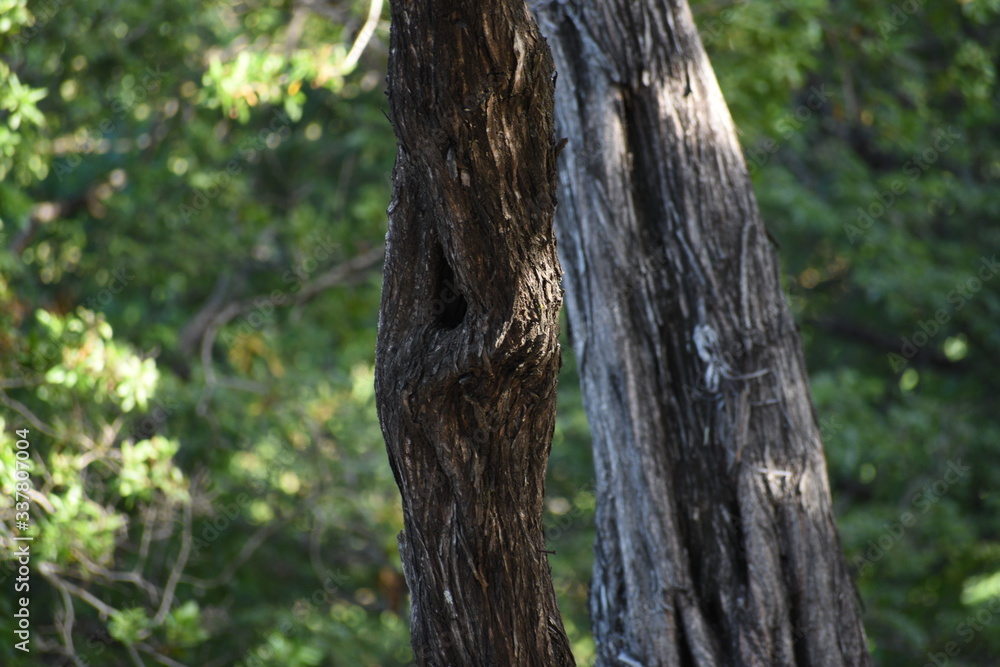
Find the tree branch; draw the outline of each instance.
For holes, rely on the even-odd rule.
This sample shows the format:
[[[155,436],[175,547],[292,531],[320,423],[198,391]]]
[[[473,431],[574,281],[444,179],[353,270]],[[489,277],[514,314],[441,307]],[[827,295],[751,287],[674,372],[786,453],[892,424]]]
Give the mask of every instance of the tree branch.
[[[177,584],[188,559],[193,541],[191,528],[192,518],[191,502],[184,502],[184,527],[183,527],[181,548],[167,582],[159,609],[153,620],[155,626],[162,624],[170,610]]]
[[[37,429],[46,435],[54,439],[59,439],[53,429],[39,419],[28,407],[16,400],[10,397],[0,388],[0,403],[14,410],[23,416],[27,420]]]
[[[856,322],[846,320],[822,317],[806,319],[803,323],[814,326],[838,337],[847,338],[864,343],[871,347],[890,353],[902,355],[902,347],[900,339],[869,328]],[[966,361],[952,361],[937,347],[926,346],[918,349],[915,355],[907,360],[917,363],[923,363],[945,371],[953,372],[965,370],[970,366]]]

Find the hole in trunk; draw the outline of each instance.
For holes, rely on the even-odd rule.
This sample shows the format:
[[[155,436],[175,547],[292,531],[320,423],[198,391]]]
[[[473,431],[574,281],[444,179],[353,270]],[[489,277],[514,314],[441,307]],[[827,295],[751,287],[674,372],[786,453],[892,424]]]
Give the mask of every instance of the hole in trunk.
[[[462,322],[468,309],[466,300],[456,284],[454,272],[445,255],[443,248],[439,245],[437,249],[439,255],[437,263],[438,273],[433,296],[433,311],[438,325],[444,328],[451,329],[457,328]]]

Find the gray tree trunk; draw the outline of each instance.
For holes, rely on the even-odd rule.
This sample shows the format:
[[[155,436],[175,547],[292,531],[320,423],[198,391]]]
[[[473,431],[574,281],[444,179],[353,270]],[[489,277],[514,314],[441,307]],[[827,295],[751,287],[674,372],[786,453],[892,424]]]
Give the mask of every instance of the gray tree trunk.
[[[569,322],[593,434],[598,496],[595,560],[590,606],[600,665],[696,665],[706,667],[742,665],[871,665],[855,589],[845,564],[834,519],[821,440],[813,413],[799,337],[782,294],[777,264],[763,228],[733,124],[696,31],[689,8],[683,0],[553,0],[534,7],[559,71],[556,106],[558,132],[570,140],[561,163],[556,224],[565,276]]]
[[[392,123],[398,139],[376,357],[376,401],[390,460],[402,496],[405,526],[398,543],[411,596],[411,634],[418,664],[440,666],[558,666],[574,664],[551,582],[541,519],[545,470],[553,431],[560,350],[557,335],[561,303],[560,274],[553,230],[556,149],[553,126],[553,67],[550,53],[523,1],[396,0],[392,4],[388,93]]]

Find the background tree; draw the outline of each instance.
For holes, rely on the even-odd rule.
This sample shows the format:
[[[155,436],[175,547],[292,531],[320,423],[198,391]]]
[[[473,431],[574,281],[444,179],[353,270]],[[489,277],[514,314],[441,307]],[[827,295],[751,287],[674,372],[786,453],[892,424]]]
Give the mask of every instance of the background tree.
[[[400,535],[400,553],[411,592],[411,639],[419,665],[574,665],[552,587],[542,522],[545,473],[555,418],[559,362],[558,319],[562,298],[552,219],[555,203],[554,77],[551,56],[522,0],[481,3],[426,0],[393,3],[388,88],[392,122],[398,139],[376,360],[376,395],[389,457],[403,500],[404,531]]]
[[[562,77],[557,100],[559,132],[571,138],[563,165],[558,222],[571,329],[593,436],[597,486],[597,532],[590,606],[599,664],[682,665],[853,665],[870,663],[856,595],[838,540],[818,426],[812,408],[800,342],[782,293],[776,261],[760,218],[736,133],[685,1],[617,2],[546,2],[537,7]]]

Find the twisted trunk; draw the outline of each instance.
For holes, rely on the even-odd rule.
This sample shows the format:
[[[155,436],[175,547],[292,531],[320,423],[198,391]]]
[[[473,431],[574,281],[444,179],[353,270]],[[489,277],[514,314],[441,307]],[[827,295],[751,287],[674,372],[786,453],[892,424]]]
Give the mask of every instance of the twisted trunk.
[[[553,231],[556,150],[553,128],[553,67],[549,50],[522,1],[397,0],[393,2],[388,88],[392,124],[398,139],[376,357],[376,401],[391,464],[402,496],[405,527],[398,542],[411,595],[411,640],[419,665],[495,665],[544,666],[573,664],[552,586],[541,521],[544,477],[554,424],[558,364],[558,313],[561,306],[560,273]]]
[[[560,167],[560,206],[556,214],[570,325],[593,435],[598,494],[595,564],[590,603],[600,665],[870,665],[855,589],[845,564],[834,519],[821,440],[811,404],[800,340],[782,294],[777,264],[763,229],[734,127],[684,0],[551,0],[534,7],[560,73],[556,104],[558,132],[570,140]]]

